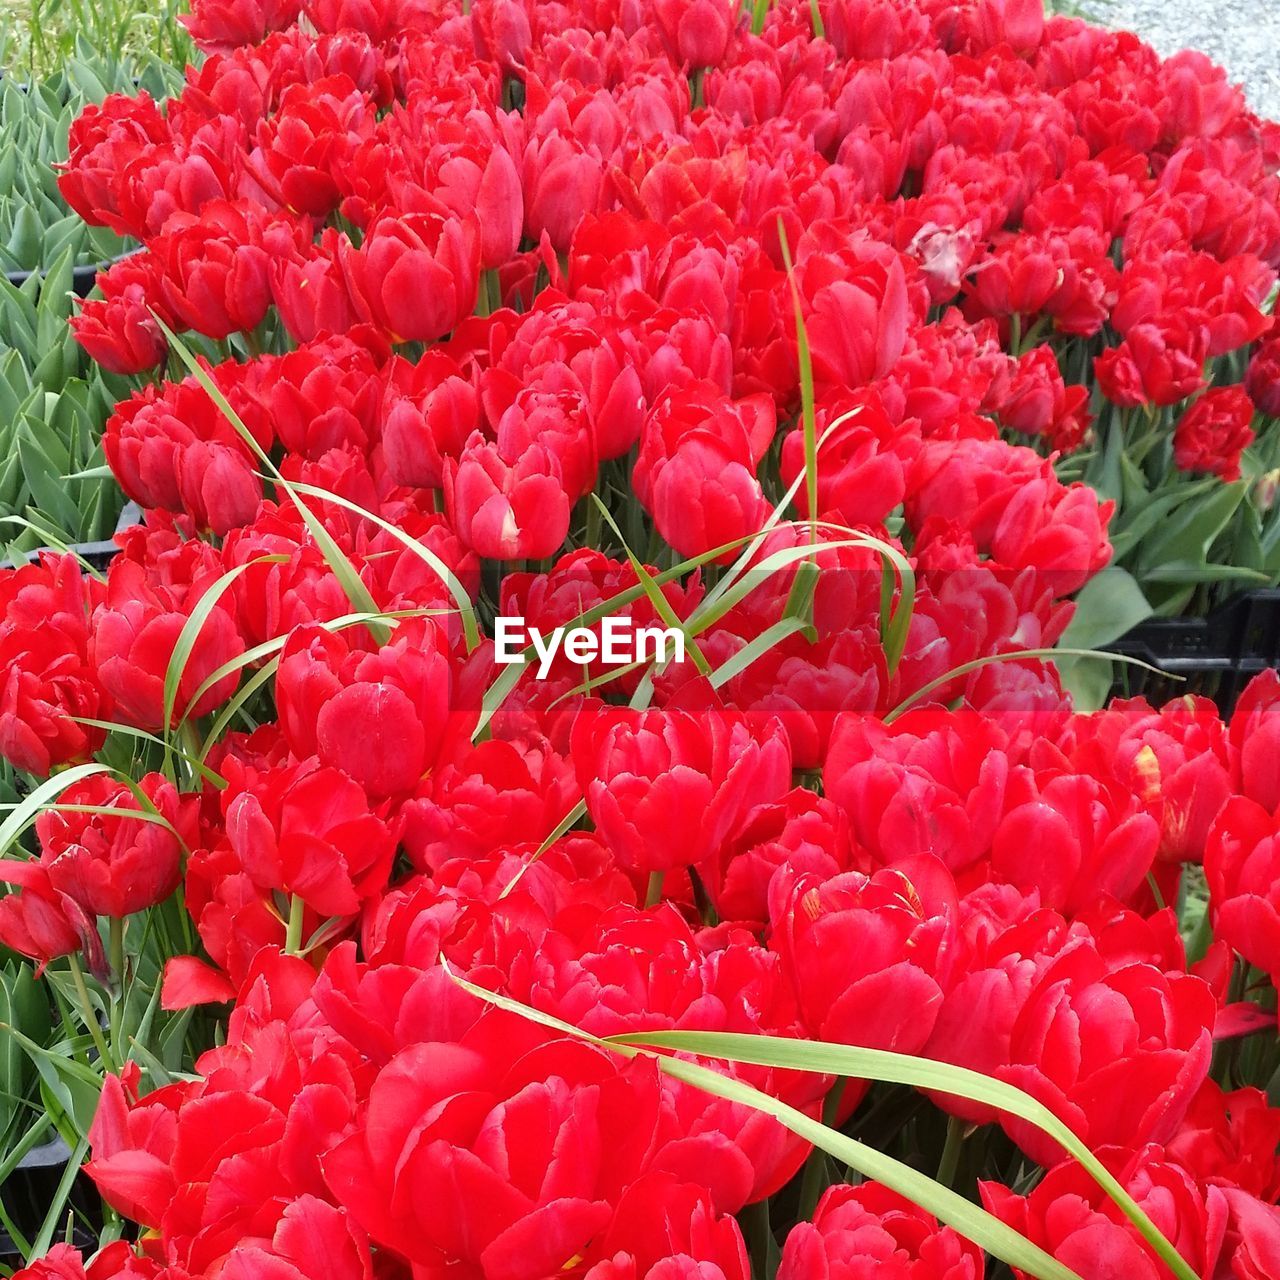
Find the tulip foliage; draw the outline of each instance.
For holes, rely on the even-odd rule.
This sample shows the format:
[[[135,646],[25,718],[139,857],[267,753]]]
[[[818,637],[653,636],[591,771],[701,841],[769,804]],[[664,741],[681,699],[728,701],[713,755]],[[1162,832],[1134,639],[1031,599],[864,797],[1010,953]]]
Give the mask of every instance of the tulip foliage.
[[[47,1120],[66,1138],[111,1215],[100,1252],[60,1243],[65,1194],[28,1241],[27,1280],[831,1280],[1019,1275],[1048,1280],[1274,1280],[1279,1276],[1280,676],[1258,677],[1228,723],[1203,698],[1077,711],[1051,659],[1077,605],[1136,527],[1211,544],[1241,506],[1255,428],[1276,411],[1267,301],[1280,262],[1279,137],[1202,58],[1160,60],[1136,38],[1041,14],[1039,0],[788,0],[743,12],[722,0],[197,0],[188,26],[207,55],[169,102],[114,94],[75,122],[61,192],[85,219],[145,246],[107,270],[71,325],[86,353],[139,388],[114,406],[102,443],[111,474],[145,513],[103,575],[55,553],[0,575],[0,751],[22,783],[0,826],[0,941],[35,965],[50,999],[44,1034],[16,1039],[38,1071]],[[1145,517],[1095,469],[1154,476],[1125,444],[1137,432],[1184,477],[1177,496],[1226,512],[1210,532],[1176,502]],[[670,638],[662,652],[615,652],[616,629]]]

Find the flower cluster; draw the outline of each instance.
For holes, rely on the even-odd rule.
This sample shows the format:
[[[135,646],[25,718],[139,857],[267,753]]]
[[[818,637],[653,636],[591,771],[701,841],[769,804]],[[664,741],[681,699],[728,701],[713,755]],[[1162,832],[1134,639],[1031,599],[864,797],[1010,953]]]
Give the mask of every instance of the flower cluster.
[[[1280,678],[1258,679],[1228,726],[1203,699],[1076,713],[1044,655],[1070,622],[1073,595],[1109,562],[1111,502],[1054,470],[1090,434],[1089,390],[1046,334],[1086,355],[1116,406],[1194,402],[1171,443],[1180,467],[1233,477],[1257,407],[1274,412],[1280,357],[1268,337],[1241,388],[1206,388],[1206,364],[1263,340],[1280,251],[1280,139],[1203,58],[1160,60],[1136,38],[1041,14],[1039,0],[785,0],[750,21],[724,0],[200,0],[189,25],[208,56],[163,110],[146,95],[114,96],[76,121],[62,191],[86,220],[141,240],[73,322],[86,351],[121,375],[189,364],[117,405],[103,447],[120,487],[147,511],[100,582],[61,556],[0,575],[0,754],[40,778],[127,738],[146,770],[79,770],[36,824],[37,858],[3,863],[0,940],[43,964],[71,955],[111,982],[96,921],[131,916],[180,891],[204,954],[169,957],[163,1007],[231,1006],[217,1044],[163,1088],[143,1058],[106,1077],[87,1169],[109,1205],[142,1229],[137,1250],[112,1245],[90,1263],[61,1245],[26,1274],[60,1280],[531,1280],[750,1280],[739,1215],[823,1167],[791,1128],[589,1037],[695,1029],[894,1050],[984,1072],[1041,1100],[1101,1157],[1197,1275],[1257,1280],[1280,1250],[1279,1116],[1258,1089],[1214,1082],[1214,1042],[1275,1035],[1270,981],[1280,976]],[[1135,1226],[1042,1129],[989,1107],[942,1093],[921,1102],[1049,1171],[1030,1192],[984,1181],[989,1210],[1081,1275],[1170,1276]],[[885,1186],[835,1184],[785,1220],[780,1277],[981,1277],[978,1247]],[[484,627],[497,613],[549,630],[619,615],[680,630],[689,651],[648,668],[558,653],[542,679],[506,679]],[[813,1118],[847,1124],[870,1086],[793,1069],[718,1063],[720,1072]],[[1184,941],[1174,905],[1208,881],[1202,933]],[[484,1003],[458,977],[532,1012]]]

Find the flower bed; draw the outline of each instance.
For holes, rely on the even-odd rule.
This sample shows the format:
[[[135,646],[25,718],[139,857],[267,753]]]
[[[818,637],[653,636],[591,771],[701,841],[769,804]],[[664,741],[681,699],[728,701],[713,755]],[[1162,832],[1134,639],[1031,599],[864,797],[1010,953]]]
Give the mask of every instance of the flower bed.
[[[1066,627],[1092,626],[1116,541],[1142,607],[1177,608],[1232,538],[1230,569],[1272,574],[1266,419],[1275,382],[1267,303],[1280,259],[1280,138],[1202,58],[1159,60],[1140,43],[1018,1],[762,4],[744,16],[715,1],[652,5],[217,0],[196,6],[190,26],[209,55],[169,104],[115,95],[75,123],[62,193],[90,221],[141,241],[72,321],[83,348],[113,375],[166,374],[117,404],[103,437],[111,473],[147,514],[102,575],[57,555],[0,577],[0,748],[27,790],[0,827],[0,940],[41,966],[54,1005],[46,1035],[18,1042],[39,1070],[45,1111],[25,1137],[56,1127],[125,1228],[91,1261],[57,1245],[28,1277],[728,1280],[893,1274],[979,1280],[989,1256],[1030,1277],[1268,1277],[1280,1248],[1276,1025],[1279,676],[1262,673],[1225,724],[1204,698],[1075,712],[1050,658]],[[70,1176],[25,1253],[54,1241]],[[613,650],[614,631],[672,642],[659,653]]]
[[[107,230],[87,227],[66,205],[57,189],[57,164],[65,157],[68,128],[85,103],[106,97],[110,89],[134,85],[136,76],[158,95],[178,74],[149,58],[126,63],[97,57],[71,59],[57,74],[30,84],[0,79],[0,268],[8,278],[0,283],[0,450],[6,462],[0,470],[0,540],[10,558],[42,546],[103,541],[113,534],[124,500],[111,475],[104,475],[99,438],[115,403],[138,384],[94,367],[66,327],[75,296],[91,293],[99,264],[122,254],[128,243]]]

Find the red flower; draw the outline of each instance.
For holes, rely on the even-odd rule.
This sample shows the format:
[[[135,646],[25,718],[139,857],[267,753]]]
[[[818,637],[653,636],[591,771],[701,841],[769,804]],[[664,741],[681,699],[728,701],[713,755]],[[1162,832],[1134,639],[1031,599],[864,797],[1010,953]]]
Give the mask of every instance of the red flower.
[[[41,972],[50,961],[59,957],[83,952],[95,974],[104,972],[105,964],[96,924],[75,900],[54,887],[46,867],[39,863],[5,859],[0,864],[0,883],[14,887],[0,902],[0,943],[37,962],[37,972]]]
[[[865,393],[855,398],[836,400],[818,416],[818,511],[809,512],[807,488],[802,484],[797,493],[796,503],[803,515],[836,518],[848,526],[876,526],[906,497],[906,470],[919,445],[918,436],[890,420],[877,396]],[[804,472],[804,431],[798,427],[784,437],[781,458],[781,476],[788,486]]]
[[[461,367],[441,350],[432,350],[414,365],[397,358],[392,364],[384,397],[381,436],[384,463],[391,479],[399,484],[440,489],[444,487],[445,461],[459,458],[468,439],[480,428],[479,400],[474,386],[464,375]]]
[[[1011,770],[1003,736],[992,722],[969,711],[949,712],[921,709],[906,714],[890,727],[866,716],[843,717],[834,732],[824,771],[825,793],[848,813],[856,839],[879,862],[889,865],[927,852],[939,858],[957,875],[987,855],[997,826],[1006,809]]]
[[[1072,915],[1090,907],[1106,896],[1125,901],[1135,892],[1152,866],[1159,848],[1160,828],[1148,813],[1142,812],[1132,796],[1091,777],[1050,772],[1037,778],[1033,791],[1004,814],[992,837],[992,875],[1001,882],[1015,885],[1025,892],[1036,890],[1042,903]]]
[[[144,90],[135,96],[111,94],[99,105],[89,104],[72,124],[68,143],[69,155],[65,171],[58,180],[59,191],[70,206],[92,225],[108,226],[118,234],[142,237],[150,229],[120,197],[126,176],[135,165],[153,157],[172,140],[168,126],[150,94]]]
[[[223,339],[234,333],[252,331],[262,320],[272,299],[268,271],[273,239],[293,237],[287,232],[271,234],[266,219],[254,206],[216,200],[206,205],[198,215],[176,213],[166,222],[164,232],[151,241],[161,293],[167,308],[182,326],[216,339]]]
[[[1241,454],[1255,437],[1251,426],[1255,407],[1245,390],[1238,386],[1212,388],[1204,392],[1180,418],[1174,430],[1173,453],[1175,464],[1183,471],[1208,472],[1228,481],[1239,480]]]
[[[903,264],[897,254],[882,254],[877,257],[848,262],[816,252],[804,262],[802,245],[798,251],[797,281],[806,304],[806,326],[812,354],[814,378],[818,385],[850,390],[887,375],[904,350],[912,312]]]
[[[1150,1247],[1079,1164],[1068,1162],[1055,1166],[1027,1196],[1019,1196],[996,1183],[979,1184],[986,1208],[1066,1266],[1085,1275],[1128,1277],[1144,1280],[1167,1280],[1174,1273],[1154,1257]],[[1158,1146],[1131,1150],[1112,1149],[1101,1153],[1114,1174],[1197,1275],[1217,1275],[1227,1222],[1227,1200],[1218,1187],[1202,1188],[1177,1164],[1164,1160]]]
[[[860,1280],[870,1274],[896,1280],[980,1280],[985,1264],[977,1247],[903,1197],[873,1182],[857,1186],[836,1185],[829,1188],[819,1202],[811,1222],[801,1222],[787,1235],[777,1280]]]
[[[142,565],[121,559],[112,566],[105,600],[93,613],[90,655],[103,688],[111,695],[121,715],[139,728],[154,730],[164,727],[164,680],[177,642],[191,610],[205,592],[193,586],[189,599],[181,602],[171,593],[157,590],[148,583]],[[175,720],[189,710],[194,719],[218,706],[233,692],[239,676],[233,672],[204,688],[208,676],[245,650],[226,596],[219,598],[205,618],[179,680],[172,713]]]
[[[774,417],[771,403],[761,395],[734,402],[724,397],[707,384],[694,384],[672,392],[655,410],[646,422],[632,479],[637,498],[652,512],[655,526],[671,546],[682,555],[694,556],[760,531],[771,509],[754,472],[774,433]]]
[[[273,32],[283,30],[295,21],[302,7],[301,0],[195,0],[189,14],[181,15],[181,20],[201,49],[210,52],[233,49],[239,46],[258,44]]]
[[[1251,680],[1236,705],[1230,724],[1230,741],[1235,753],[1237,779],[1235,789],[1269,810],[1280,809],[1280,673],[1269,668]]]
[[[101,745],[106,732],[81,721],[110,719],[111,705],[89,660],[88,612],[100,594],[72,556],[57,558],[45,552],[39,564],[0,574],[0,658],[5,670],[0,686],[0,753],[16,767],[43,778],[56,766],[84,759]]]
[[[1044,912],[996,938],[984,957],[948,994],[927,1054],[998,1076],[1039,1098],[1091,1146],[1133,1146],[1172,1137],[1207,1073],[1217,1003],[1205,982],[1181,971],[1167,972],[1126,952],[1113,960],[1083,927],[1067,931]],[[1034,1160],[1048,1166],[1061,1156],[1054,1141],[1023,1122],[1001,1118],[1005,1128]]]
[[[14,1273],[14,1280],[164,1280],[165,1272],[154,1262],[138,1257],[127,1241],[117,1241],[101,1249],[86,1263],[77,1248],[67,1244],[54,1244],[43,1257]]]
[[[1269,811],[1252,800],[1237,795],[1226,803],[1209,833],[1204,860],[1216,936],[1222,938],[1251,963],[1271,974],[1280,974],[1280,822]]]
[[[340,771],[307,763],[245,773],[221,794],[229,844],[249,878],[261,889],[295,894],[322,916],[351,916],[386,887],[394,851],[393,839],[383,822],[371,810],[364,790]]]
[[[1075,723],[1078,744],[1070,754],[1077,771],[1101,778],[1110,774],[1135,796],[1161,827],[1160,858],[1167,861],[1201,861],[1209,828],[1233,789],[1231,747],[1215,706],[1207,699],[1189,696],[1171,701],[1157,712],[1141,699],[1113,701],[1106,711]]]
[[[492,738],[456,753],[455,758],[432,771],[421,783],[417,797],[405,803],[401,811],[404,847],[417,867],[434,869],[455,857],[486,855],[504,846],[527,841],[540,841],[551,833],[575,805],[580,795],[570,762],[557,753],[546,740],[532,735],[511,741]]]
[[[275,115],[259,127],[256,155],[263,184],[292,212],[323,219],[337,207],[344,193],[335,175],[341,173],[343,165],[363,140],[372,136],[375,123],[373,103],[346,75],[336,75],[306,84],[291,84],[282,95]]]
[[[522,160],[521,177],[524,194],[524,231],[531,240],[538,241],[545,235],[555,252],[567,252],[574,232],[584,217],[599,211],[604,185],[604,166],[596,149],[585,147],[567,132],[552,128],[528,141]]]
[[[692,69],[718,67],[723,60],[734,28],[740,15],[735,7],[724,0],[696,0],[692,4],[671,0],[659,0],[655,7],[655,16],[665,39],[677,63]]]
[[[388,644],[374,653],[349,648],[342,637],[318,628],[300,627],[291,634],[281,655],[276,692],[281,728],[298,758],[317,754],[323,764],[336,767],[361,784],[371,796],[380,797],[411,790],[437,758],[447,738],[454,695],[450,657],[444,634],[429,620],[400,626]]]
[[[480,556],[495,559],[545,558],[559,550],[569,531],[570,501],[563,485],[560,460],[554,450],[534,440],[508,455],[497,442],[489,442],[477,431],[468,438],[458,462],[445,462],[445,490],[447,509],[459,536]]]
[[[450,331],[474,309],[479,277],[479,235],[475,221],[423,213],[380,217],[370,225],[358,250],[344,240],[338,241],[338,258],[352,298],[360,318],[378,324],[394,342],[435,341]]]
[[[912,880],[898,869],[882,871],[870,878],[852,871],[824,882],[813,876],[780,872],[770,889],[771,949],[778,953],[795,990],[805,1028],[813,1038],[905,1053],[918,1053],[929,1038],[942,1000],[940,978],[949,964],[954,939],[945,899],[955,893],[945,870],[929,859],[920,859],[910,868],[927,894],[941,899],[926,905]]]
[[[403,1050],[380,1071],[369,1094],[367,1123],[322,1160],[327,1182],[376,1244],[391,1248],[426,1271],[459,1266],[505,1280],[536,1274],[554,1274],[579,1263],[614,1217],[612,1206],[660,1147],[660,1092],[655,1068],[642,1062],[624,1065],[599,1050],[574,1042],[556,1042],[521,1053],[531,1038],[510,1016],[487,1016],[458,1043],[423,1043]]]
[[[164,362],[169,346],[151,310],[161,307],[153,261],[144,255],[130,255],[99,274],[97,284],[104,298],[85,300],[70,321],[73,334],[90,358],[113,373],[134,374],[152,369]]]
[[[232,1249],[220,1267],[220,1275],[226,1280],[331,1280],[373,1280],[374,1270],[367,1239],[346,1210],[311,1195],[305,1195],[289,1203],[284,1209],[269,1241],[245,1241]]]
[[[789,786],[791,761],[788,740],[775,720],[755,729],[744,717],[725,712],[645,711],[589,705],[580,713],[573,730],[573,758],[588,810],[600,833],[622,865],[648,874],[696,864],[717,853],[722,843],[736,832],[752,806],[779,798]]]
[[[272,300],[279,311],[289,335],[298,343],[309,342],[326,335],[344,334],[357,323],[358,309],[348,281],[339,263],[339,238],[335,229],[328,228],[317,246],[308,245],[304,248],[279,249],[268,265]]]
[[[1244,386],[1257,412],[1269,417],[1280,417],[1280,338],[1272,338],[1259,345],[1249,362],[1244,379]]]
[[[96,774],[61,793],[60,804],[119,810],[121,818],[48,809],[37,818],[36,827],[41,847],[41,863],[46,867],[52,887],[79,903],[88,914],[120,918],[160,903],[174,892],[179,882],[181,842],[189,847],[196,843],[194,797],[180,797],[172,784],[157,774],[146,775],[137,784],[161,823],[122,816],[145,811],[131,789],[103,774]]]
[[[1177,1134],[1165,1144],[1166,1156],[1182,1165],[1201,1182],[1233,1187],[1273,1204],[1280,1196],[1280,1172],[1274,1156],[1280,1141],[1280,1109],[1269,1106],[1265,1093],[1255,1088],[1242,1088],[1226,1093],[1214,1080],[1205,1080]]]
[[[1104,394],[1116,404],[1130,408],[1151,403],[1161,406],[1174,405],[1204,386],[1204,366],[1207,355],[1207,334],[1203,328],[1180,320],[1161,325],[1145,322],[1132,327],[1121,344],[1102,353],[1095,361],[1094,370]]]
[[[102,436],[102,448],[121,489],[142,506],[187,513],[201,528],[224,534],[251,521],[262,503],[262,485],[250,450],[194,377],[179,382],[153,385],[117,405]],[[214,380],[226,394],[238,399],[226,365],[214,371]],[[258,443],[269,445],[269,435]]]

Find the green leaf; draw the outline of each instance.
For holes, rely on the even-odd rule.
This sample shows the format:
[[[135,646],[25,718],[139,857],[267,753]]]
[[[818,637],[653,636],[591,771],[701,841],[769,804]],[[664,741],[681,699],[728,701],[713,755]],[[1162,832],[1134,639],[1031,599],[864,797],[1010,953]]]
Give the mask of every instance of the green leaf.
[[[702,675],[710,675],[710,666],[683,620],[678,617],[670,603],[663,594],[654,576],[630,548],[605,504],[593,493],[591,498],[619,541],[644,593],[655,612],[668,628],[680,631],[685,636],[692,661]]]
[[[1139,549],[1138,560],[1140,575],[1170,564],[1187,563],[1202,564],[1208,559],[1210,547],[1232,518],[1245,495],[1244,484],[1237,482],[1233,484],[1221,484],[1209,492],[1183,504],[1144,539]]]
[[[1071,1129],[1044,1104],[1017,1087],[968,1069],[923,1058],[878,1050],[779,1037],[716,1032],[671,1031],[629,1034],[608,1038],[607,1042],[665,1049],[735,1062],[901,1084],[988,1105],[1031,1124],[1058,1143],[1080,1163],[1109,1198],[1116,1204],[1166,1265],[1183,1280],[1199,1280],[1191,1268],[1130,1195]]]
[[[8,851],[18,837],[49,803],[64,791],[83,779],[99,774],[112,772],[107,766],[96,763],[87,763],[66,769],[42,783],[29,793],[8,815],[0,825],[0,856]]]
[[[59,529],[74,539],[79,530],[80,514],[69,490],[59,477],[64,464],[56,458],[51,458],[38,441],[29,420],[21,423],[18,430],[17,445],[24,476],[36,506],[46,518],[57,523]]]
[[[288,494],[298,509],[311,535],[355,610],[376,616],[378,611],[376,603],[353,565],[324,525],[303,501],[297,487],[283,477],[226,398],[188,348],[158,315],[151,313],[169,342],[171,349],[177,353],[199,385],[204,389],[220,412],[263,465],[276,484]],[[376,623],[369,623],[370,633],[382,644],[387,638],[386,628]],[[326,495],[329,500],[341,503],[334,495]]]
[[[1028,660],[1050,660],[1058,662],[1064,657],[1081,658],[1108,664],[1117,662],[1142,668],[1160,675],[1167,675],[1158,668],[1132,656],[1088,650],[1058,648],[1051,649],[1018,650],[988,655],[959,665],[922,686],[884,716],[885,723],[891,723],[917,703],[924,700],[932,693],[957,678],[997,662]]]
[[[1065,648],[1092,649],[1112,643],[1152,615],[1153,610],[1132,575],[1122,568],[1108,568],[1097,574],[1081,589],[1075,600],[1075,612],[1059,643]]]
[[[428,547],[392,523],[339,495],[304,483],[295,482],[288,486],[291,494],[298,493],[334,504],[366,519],[389,534],[425,563],[444,583],[453,599],[460,615],[468,651],[474,651],[480,644],[480,632],[472,600],[452,570]]]
[[[925,1209],[1000,1260],[1039,1280],[1082,1280],[1079,1276],[985,1210],[911,1167],[852,1138],[753,1087],[698,1064],[656,1054],[651,1058],[660,1071],[710,1093],[774,1117],[795,1134],[839,1159],[862,1176],[876,1180]],[[445,962],[441,963],[456,983],[478,999],[572,1037],[581,1039],[632,1058],[646,1054],[637,1037],[602,1039],[562,1021],[461,979]],[[743,1039],[767,1039],[763,1037],[739,1037]]]
[[[163,725],[167,728],[172,725],[178,690],[187,665],[204,626],[221,598],[238,577],[251,568],[262,563],[279,563],[287,558],[282,555],[255,558],[235,566],[222,575],[209,586],[192,609],[178,636],[166,668],[163,691]]]
[[[800,292],[796,280],[783,219],[779,216],[777,223],[781,251],[791,296],[796,332],[802,408],[801,412],[804,452],[804,468],[807,512],[810,520],[816,520],[818,513],[818,447],[816,423],[815,394],[811,355]],[[815,526],[811,531],[811,541],[817,542]]]

